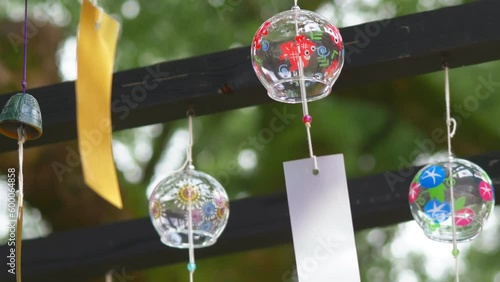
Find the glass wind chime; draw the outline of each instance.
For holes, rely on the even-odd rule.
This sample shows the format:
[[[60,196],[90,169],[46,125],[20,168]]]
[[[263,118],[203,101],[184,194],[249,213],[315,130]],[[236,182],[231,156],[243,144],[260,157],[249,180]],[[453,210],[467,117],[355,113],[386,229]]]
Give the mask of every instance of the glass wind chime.
[[[16,262],[16,281],[21,282],[21,258],[23,211],[23,153],[23,146],[25,141],[39,138],[42,134],[42,119],[40,107],[36,99],[31,95],[26,93],[27,83],[27,33],[28,11],[28,1],[25,0],[24,37],[23,71],[22,92],[14,95],[9,99],[0,114],[0,133],[10,138],[18,140],[19,150],[18,148],[19,160],[18,183],[18,207],[16,229],[16,242],[15,249],[17,257]],[[14,185],[12,182],[8,185]]]
[[[196,268],[194,256],[194,249],[213,245],[224,230],[229,216],[229,199],[222,185],[213,177],[195,169],[193,165],[192,154],[193,139],[192,114],[191,110],[188,114],[189,130],[189,135],[186,160],[180,170],[171,174],[160,182],[153,191],[149,200],[149,207],[150,217],[155,228],[159,234],[163,243],[169,247],[189,249],[189,262],[187,266],[190,276],[190,281],[193,281],[193,275]]]
[[[491,179],[481,167],[465,159],[456,158],[452,155],[451,140],[455,133],[456,121],[450,117],[450,97],[448,67],[445,63],[445,84],[446,114],[448,149],[448,160],[431,163],[420,170],[414,178],[409,190],[409,201],[412,214],[415,220],[423,230],[426,236],[436,241],[452,243],[453,247],[452,253],[455,259],[456,281],[459,281],[458,257],[459,253],[457,243],[471,240],[479,235],[494,206],[494,188]]]
[[[303,113],[303,122],[306,127],[310,157],[314,160],[313,174],[319,173],[316,159],[312,147],[310,130],[312,122],[312,118],[308,111],[308,102],[321,99],[330,94],[333,85],[339,76],[344,62],[344,46],[339,30],[330,22],[319,14],[309,11],[300,9],[296,1],[291,10],[282,12],[265,21],[256,32],[251,49],[252,64],[258,78],[267,90],[270,97],[279,102],[295,104],[302,103]]]

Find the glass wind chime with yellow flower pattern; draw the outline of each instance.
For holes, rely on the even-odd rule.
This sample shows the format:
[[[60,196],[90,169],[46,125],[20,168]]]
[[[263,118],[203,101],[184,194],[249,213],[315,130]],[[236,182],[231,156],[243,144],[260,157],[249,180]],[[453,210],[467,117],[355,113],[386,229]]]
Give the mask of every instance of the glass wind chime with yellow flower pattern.
[[[193,281],[193,275],[196,268],[194,256],[194,249],[214,245],[224,229],[229,217],[229,200],[226,192],[220,183],[213,177],[194,168],[192,157],[193,135],[192,119],[193,111],[188,111],[189,137],[185,162],[179,171],[173,173],[158,183],[152,193],[149,200],[149,212],[153,225],[159,234],[163,243],[169,247],[189,249],[189,262],[187,266],[190,276],[190,281]]]

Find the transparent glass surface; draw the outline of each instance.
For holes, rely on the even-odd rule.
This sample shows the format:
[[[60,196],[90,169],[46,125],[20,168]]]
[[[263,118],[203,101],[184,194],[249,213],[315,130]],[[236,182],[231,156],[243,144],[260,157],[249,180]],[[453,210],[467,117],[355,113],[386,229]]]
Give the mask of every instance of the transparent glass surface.
[[[471,162],[463,159],[454,158],[449,161],[431,163],[420,170],[414,178],[409,191],[409,201],[412,214],[415,220],[423,230],[428,237],[434,240],[444,242],[452,242],[453,237],[452,226],[452,188],[453,193],[457,241],[468,241],[479,235],[494,206],[494,189],[491,179],[483,169]]]
[[[267,90],[270,97],[278,101],[288,103],[301,103],[301,86],[299,82],[303,81],[308,101],[318,100],[328,95],[339,75],[344,63],[344,48],[342,38],[338,29],[331,23],[319,14],[307,10],[293,9],[278,14],[263,23],[254,36],[251,52],[252,64],[258,78]]]
[[[155,228],[160,235],[163,243],[171,247],[182,248],[188,248],[189,220],[189,214],[191,213],[194,246],[197,248],[213,245],[224,229],[227,223],[229,215],[229,202],[227,194],[221,184],[211,176],[202,172],[191,169],[185,169],[185,170],[172,174],[160,182],[155,188],[150,196],[149,205],[150,217]]]

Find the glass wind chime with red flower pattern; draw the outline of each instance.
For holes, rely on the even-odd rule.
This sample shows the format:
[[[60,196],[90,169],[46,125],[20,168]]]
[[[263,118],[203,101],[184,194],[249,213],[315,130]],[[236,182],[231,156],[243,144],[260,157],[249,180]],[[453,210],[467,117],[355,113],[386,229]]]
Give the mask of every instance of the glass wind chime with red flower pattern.
[[[251,50],[252,65],[259,80],[267,90],[270,97],[279,102],[295,104],[302,103],[303,113],[302,121],[306,127],[310,156],[314,162],[313,174],[319,173],[316,158],[313,152],[310,132],[312,118],[308,111],[308,102],[321,99],[330,94],[333,85],[339,76],[344,62],[344,46],[339,30],[330,22],[319,14],[305,10],[300,10],[296,0],[291,10],[282,12],[272,17],[263,23],[257,31],[253,39]]]
[[[291,10],[282,12],[270,18],[261,25],[254,36],[251,51],[252,65],[257,76],[271,98],[279,102],[292,104],[301,103],[303,114],[302,121],[305,126],[310,159],[287,162],[284,166],[295,257],[298,265],[303,265],[309,261],[316,247],[322,247],[309,240],[313,237],[320,240],[331,240],[332,232],[336,234],[333,244],[340,243],[342,256],[336,258],[332,256],[319,262],[313,274],[299,267],[297,271],[297,279],[304,282],[330,281],[332,277],[340,277],[349,281],[359,281],[359,269],[355,249],[354,236],[342,156],[324,156],[319,159],[314,155],[311,137],[311,127],[313,119],[309,113],[308,102],[317,101],[329,95],[343,68],[345,50],[342,37],[337,27],[322,16],[313,12],[300,9],[296,0]],[[304,192],[304,186],[313,183],[314,191],[323,194],[322,200],[331,204],[329,205],[320,204],[308,209],[304,218],[303,202],[318,201],[313,196],[318,194]],[[338,225],[332,223],[342,217]],[[313,170],[308,170],[311,163]],[[320,169],[325,172],[320,174]],[[322,167],[318,168],[318,162]]]

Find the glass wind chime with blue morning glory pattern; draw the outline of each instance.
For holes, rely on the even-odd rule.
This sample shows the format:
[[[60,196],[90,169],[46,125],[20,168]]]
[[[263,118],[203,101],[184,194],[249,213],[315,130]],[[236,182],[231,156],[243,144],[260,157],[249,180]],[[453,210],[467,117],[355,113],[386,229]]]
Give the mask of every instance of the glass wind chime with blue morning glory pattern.
[[[188,111],[189,137],[185,162],[179,171],[173,173],[158,183],[151,195],[149,201],[149,212],[153,225],[159,234],[163,243],[169,247],[189,249],[189,262],[187,266],[190,276],[190,281],[193,282],[193,275],[196,268],[194,256],[194,249],[213,245],[224,230],[229,217],[229,201],[225,190],[217,180],[208,174],[195,170],[192,158],[193,135],[192,122],[193,111]]]
[[[480,234],[494,206],[494,190],[492,181],[486,172],[479,166],[467,160],[453,157],[451,147],[451,140],[455,133],[456,122],[450,115],[450,97],[448,67],[445,63],[445,88],[447,135],[448,143],[448,156],[446,160],[428,164],[417,173],[412,182],[409,191],[409,202],[412,214],[415,220],[423,230],[426,236],[436,241],[452,243],[453,247],[452,253],[455,259],[455,281],[459,281],[458,257],[459,253],[457,243],[472,240]]]

